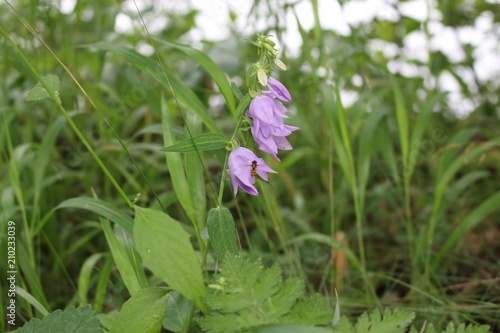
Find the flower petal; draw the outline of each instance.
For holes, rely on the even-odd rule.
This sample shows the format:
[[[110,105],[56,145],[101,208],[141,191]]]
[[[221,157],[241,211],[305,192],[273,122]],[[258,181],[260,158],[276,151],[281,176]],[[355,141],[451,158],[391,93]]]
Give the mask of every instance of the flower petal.
[[[290,102],[292,100],[290,94],[284,85],[279,81],[271,77],[269,77],[267,83],[267,85],[272,93],[278,98],[286,102]]]

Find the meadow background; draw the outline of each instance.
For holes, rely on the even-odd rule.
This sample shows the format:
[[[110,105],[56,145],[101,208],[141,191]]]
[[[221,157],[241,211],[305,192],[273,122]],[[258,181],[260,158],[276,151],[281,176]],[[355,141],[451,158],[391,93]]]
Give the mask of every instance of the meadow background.
[[[235,125],[232,115],[239,98],[230,91],[223,95],[215,74],[223,72],[227,79],[246,94],[245,70],[258,59],[255,47],[243,40],[259,34],[272,35],[288,71],[272,73],[291,91],[289,124],[302,128],[288,137],[294,149],[280,152],[281,163],[265,158],[279,174],[270,176],[269,185],[258,180],[259,197],[241,192],[234,198],[227,179],[222,203],[234,216],[242,253],[251,258],[261,258],[264,266],[280,263],[285,276],[304,278],[308,292],[317,292],[330,298],[333,308],[338,291],[341,313],[353,317],[379,306],[416,311],[415,325],[420,328],[426,321],[443,328],[450,321],[491,325],[491,332],[500,332],[500,229],[500,68],[500,4],[495,0],[459,1],[238,1],[141,3],[108,1],[17,1],[0,3],[0,146],[1,150],[0,197],[2,319],[6,308],[6,222],[16,221],[18,280],[17,326],[55,310],[91,303],[105,328],[131,294],[110,253],[110,225],[114,226],[115,239],[133,254],[131,234],[104,219],[106,209],[134,216],[130,203],[165,211],[189,232],[195,249],[204,252],[194,220],[205,220],[208,210],[217,206],[216,193],[223,173],[224,151],[202,152],[203,168],[192,161],[199,158],[192,152],[173,161],[159,149],[187,137],[186,123],[194,133],[218,131],[230,137]],[[61,109],[53,98],[29,98],[30,91],[48,74],[58,77]],[[186,176],[195,213],[186,210],[179,197],[185,196],[174,182]],[[217,263],[210,249],[204,271],[208,280]],[[163,284],[146,269],[141,275],[150,286]],[[151,64],[162,62],[166,72],[158,74]],[[0,319],[0,332],[14,329]],[[161,125],[169,115],[169,132]],[[168,76],[173,83],[171,87],[161,78]],[[208,71],[206,56],[213,60]],[[50,50],[34,36],[35,32],[46,44]]]

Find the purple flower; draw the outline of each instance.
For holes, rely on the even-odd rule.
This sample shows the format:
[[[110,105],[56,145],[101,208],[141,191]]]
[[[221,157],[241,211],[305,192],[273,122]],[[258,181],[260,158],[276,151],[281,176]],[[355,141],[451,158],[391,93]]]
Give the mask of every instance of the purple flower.
[[[269,91],[265,91],[259,96],[253,98],[246,116],[253,117],[253,124],[250,128],[255,141],[259,145],[259,149],[271,155],[279,162],[279,158],[277,157],[278,149],[286,150],[290,150],[293,148],[285,137],[300,128],[284,124],[284,118],[289,118],[286,114],[287,110],[285,106],[279,101],[274,98],[278,94],[277,91],[284,95],[283,90],[289,97],[281,97],[290,99],[288,92],[281,83],[275,80],[279,84],[272,83],[275,87],[283,87]]]
[[[268,77],[267,85],[274,96],[274,97],[286,102],[290,102],[292,100],[290,95],[288,91],[284,85],[279,81],[271,77],[269,79]]]
[[[258,158],[252,151],[246,148],[240,147],[232,151],[229,156],[228,162],[228,166],[232,183],[233,184],[234,194],[236,196],[238,190],[238,186],[242,188],[242,190],[252,195],[258,195],[258,191],[255,187],[255,176],[258,175],[262,178],[267,181],[268,177],[267,173],[278,173],[266,165],[266,164],[262,158]]]
[[[276,160],[280,161],[281,160],[277,157],[278,149],[285,150],[291,150],[292,148],[291,144],[288,141],[285,136],[282,136],[270,134],[266,137],[260,132],[255,131],[254,127],[251,127],[252,134],[256,143],[259,144],[259,149],[273,156]],[[290,126],[285,125],[285,127],[290,129],[290,132],[299,128]]]

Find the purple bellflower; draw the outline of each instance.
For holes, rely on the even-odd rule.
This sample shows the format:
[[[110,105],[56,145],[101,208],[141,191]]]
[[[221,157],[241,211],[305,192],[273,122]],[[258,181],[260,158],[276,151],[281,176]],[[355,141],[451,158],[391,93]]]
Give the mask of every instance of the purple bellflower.
[[[258,158],[251,150],[243,147],[239,147],[232,151],[229,156],[228,162],[228,166],[235,196],[236,196],[238,189],[238,185],[244,191],[255,196],[259,194],[255,186],[256,174],[267,181],[268,177],[267,173],[277,173],[266,164],[262,158]]]
[[[300,128],[284,124],[284,118],[289,118],[286,114],[287,110],[285,106],[275,98],[285,101],[291,101],[291,97],[288,91],[281,82],[271,77],[268,80],[267,85],[270,90],[261,92],[262,94],[254,98],[251,103],[249,109],[246,114],[253,119],[253,124],[250,128],[255,141],[259,145],[259,149],[271,155],[279,162],[279,158],[277,157],[278,149],[289,150],[293,148],[285,137]]]
[[[274,78],[270,77],[267,82],[267,85],[274,96],[274,97],[278,98],[283,101],[288,102],[292,100],[290,95],[288,91],[284,85],[280,82]]]

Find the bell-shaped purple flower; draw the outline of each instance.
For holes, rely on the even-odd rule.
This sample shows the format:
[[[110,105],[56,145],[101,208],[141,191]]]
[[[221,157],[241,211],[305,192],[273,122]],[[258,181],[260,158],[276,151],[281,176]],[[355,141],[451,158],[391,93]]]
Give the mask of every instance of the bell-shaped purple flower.
[[[268,88],[269,87],[270,91],[274,96],[274,97],[286,102],[290,102],[292,100],[290,94],[284,85],[279,81],[271,77],[269,77],[267,83]]]
[[[239,147],[232,151],[229,156],[228,162],[228,166],[235,196],[236,196],[238,190],[238,186],[242,188],[242,190],[252,195],[258,195],[258,191],[255,187],[255,179],[257,174],[262,178],[267,181],[268,177],[267,173],[277,173],[266,164],[262,158],[258,158],[251,150],[243,147]]]
[[[300,128],[284,124],[284,118],[289,118],[286,114],[287,110],[285,106],[279,101],[273,98],[274,94],[270,91],[264,91],[261,95],[253,98],[246,116],[253,117],[253,124],[251,127],[252,134],[254,139],[259,146],[259,149],[271,155],[279,162],[279,158],[277,157],[278,149],[289,150],[293,148],[285,137]]]
[[[278,135],[272,134],[265,135],[261,132],[257,131],[255,126],[252,126],[251,129],[255,142],[259,145],[259,149],[273,156],[276,160],[280,161],[281,160],[277,157],[278,149],[285,150],[291,150],[292,146],[291,145],[286,138],[286,135]],[[295,130],[300,129],[292,126],[284,125],[284,129],[290,133]]]

